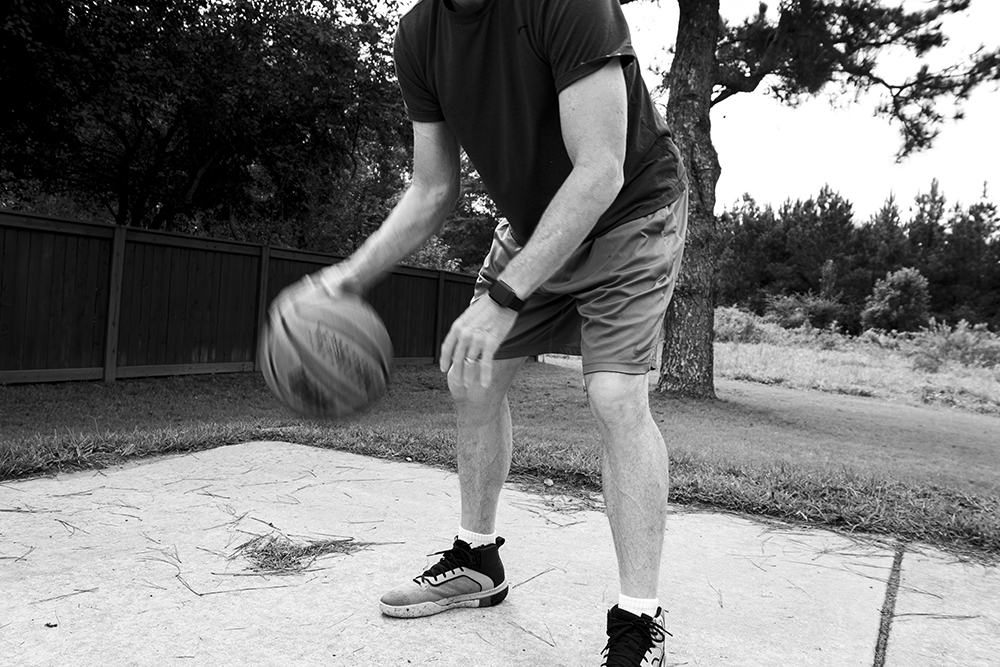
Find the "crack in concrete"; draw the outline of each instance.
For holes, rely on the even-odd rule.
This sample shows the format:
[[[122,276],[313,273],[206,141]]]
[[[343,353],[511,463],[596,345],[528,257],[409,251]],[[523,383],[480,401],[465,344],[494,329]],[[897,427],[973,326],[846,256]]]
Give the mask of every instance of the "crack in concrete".
[[[885,667],[887,648],[893,618],[895,614],[896,602],[900,584],[902,563],[905,552],[905,546],[901,543],[897,543],[895,550],[891,572],[887,585],[885,598],[881,613],[881,619],[874,657],[873,667]]]

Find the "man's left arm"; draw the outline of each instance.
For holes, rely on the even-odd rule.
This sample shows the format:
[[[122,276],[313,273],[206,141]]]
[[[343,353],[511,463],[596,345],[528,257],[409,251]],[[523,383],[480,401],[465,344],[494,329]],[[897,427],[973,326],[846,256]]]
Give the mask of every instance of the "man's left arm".
[[[604,67],[565,88],[559,95],[560,117],[564,144],[573,166],[570,173],[546,209],[530,239],[499,277],[523,300],[550,277],[582,243],[604,212],[612,205],[622,186],[627,132],[627,92],[619,58],[612,58]],[[482,385],[487,387],[491,380],[493,356],[513,326],[516,316],[514,311],[501,307],[490,298],[480,298],[473,303],[453,325],[442,346],[441,369],[446,372],[454,364],[456,373],[469,387],[477,374]],[[479,364],[466,364],[465,359],[480,360]]]

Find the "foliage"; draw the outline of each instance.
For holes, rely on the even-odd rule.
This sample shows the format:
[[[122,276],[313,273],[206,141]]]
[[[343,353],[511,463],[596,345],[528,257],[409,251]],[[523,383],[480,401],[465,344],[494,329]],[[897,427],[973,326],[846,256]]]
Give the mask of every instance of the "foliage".
[[[791,319],[784,325],[777,321],[773,315],[765,317],[734,307],[720,307],[715,309],[714,334],[716,343],[731,343],[793,347],[827,350],[845,347],[850,339],[837,331],[835,323],[825,328],[816,328],[806,319]]]
[[[729,342],[742,343],[778,343],[783,337],[783,331],[779,325],[767,321],[756,314],[733,307],[721,307],[716,309],[714,324],[715,341],[721,343]]]
[[[822,329],[835,328],[839,317],[843,311],[842,306],[836,301],[810,293],[800,294],[777,295],[769,297],[767,314],[769,318],[784,328],[796,328],[806,326]]]
[[[805,200],[786,201],[777,212],[769,206],[761,209],[748,194],[727,213],[722,231],[722,250],[718,261],[719,303],[745,305],[760,314],[771,311],[785,326],[798,326],[807,321],[813,326],[825,328],[835,321],[854,329],[860,309],[860,297],[855,296],[857,279],[852,262],[855,233],[851,203],[828,187],[824,187],[816,197]]]
[[[784,265],[787,258],[786,235],[772,207],[768,205],[762,209],[750,195],[746,195],[721,217],[719,223],[720,242],[718,246],[719,256],[716,266],[717,299],[720,304],[740,304],[759,314],[765,311],[767,293],[781,291],[780,285],[785,275]]]
[[[862,317],[862,322],[865,329],[880,329],[892,331],[915,331],[927,324],[929,317],[927,308],[929,297],[927,280],[916,270],[911,268],[904,268],[889,274],[876,284],[873,292],[866,301]]]
[[[39,214],[59,218],[114,222],[101,204],[84,193],[60,190],[37,179],[19,178],[9,171],[0,169],[0,208],[28,211]]]
[[[446,221],[441,233],[442,238],[448,245],[448,254],[451,260],[456,262],[459,271],[471,274],[477,273],[490,249],[497,221],[489,216],[476,216],[465,218],[458,215],[452,215]]]
[[[781,322],[774,314],[765,317],[737,307],[718,307],[715,312],[715,343],[734,343],[805,347],[816,349],[848,349],[860,347],[870,347],[898,353],[913,361],[913,365],[923,371],[936,372],[948,364],[969,368],[1000,369],[1000,334],[992,332],[985,324],[971,324],[963,320],[955,325],[931,320],[918,329],[904,331],[870,327],[857,336],[840,333],[831,328],[822,329],[813,326],[801,318],[790,318]],[[914,271],[910,270],[906,279],[911,281]]]
[[[408,258],[402,263],[406,265],[457,272],[460,268],[460,263],[456,260],[449,257],[449,248],[438,236],[434,236],[429,239]]]
[[[787,201],[777,212],[784,229],[788,254],[785,270],[787,287],[796,292],[820,292],[823,287],[821,278],[824,265],[829,261],[836,267],[850,251],[851,233],[853,229],[853,213],[851,203],[825,185],[816,197],[805,200]]]
[[[15,3],[0,31],[0,82],[6,90],[18,90],[0,116],[0,166],[18,182],[38,182],[48,192],[61,192],[85,202],[98,201],[115,223],[332,249],[347,247],[384,213],[385,203],[399,187],[399,175],[408,157],[402,110],[393,81],[391,46],[393,6],[371,0],[244,0],[222,3],[205,0],[170,0],[146,5],[117,1],[72,0],[62,3]]]
[[[786,203],[778,210],[760,206],[747,194],[720,218],[721,246],[716,269],[719,305],[738,305],[759,314],[770,313],[785,326],[798,326],[807,320],[814,326],[825,328],[834,320],[849,333],[858,334],[867,327],[916,329],[926,323],[928,316],[954,323],[963,319],[1000,328],[1000,219],[995,205],[984,199],[966,208],[956,205],[949,210],[935,180],[928,193],[918,195],[906,221],[892,197],[871,220],[859,225],[847,214],[851,206],[825,187],[817,198]],[[923,317],[917,312],[897,323],[891,314],[903,304],[889,305],[890,295],[899,293],[906,281],[902,274],[886,283],[886,276],[910,267],[926,279],[928,294]]]
[[[463,196],[444,224],[441,234],[442,239],[449,248],[449,257],[457,262],[461,270],[470,273],[476,273],[490,249],[496,225],[502,220],[502,215],[497,208],[468,157],[462,152],[461,177]]]
[[[870,329],[857,336],[846,335],[829,329],[819,329],[806,325],[792,329],[784,329],[760,316],[733,308],[717,308],[716,313],[716,372],[719,377],[857,396],[884,398],[913,405],[935,405],[1000,416],[1000,335],[989,332],[984,326],[960,323],[954,327],[932,322],[928,327],[915,332],[894,332]]]
[[[1000,383],[1000,334],[992,332],[983,324],[972,325],[964,321],[951,325],[931,319],[926,327],[914,332],[896,332],[873,329],[867,330],[856,339],[861,343],[903,353],[913,361],[913,366],[919,370],[931,373],[941,372],[948,364],[969,369],[993,369],[997,371],[995,380]]]
[[[805,98],[822,93],[832,82],[841,93],[879,92],[883,97],[875,113],[898,124],[903,138],[898,157],[930,147],[947,118],[938,106],[951,102],[955,119],[961,117],[961,105],[979,84],[1000,79],[1000,49],[979,49],[962,60],[935,70],[925,63],[927,56],[947,43],[941,20],[969,9],[970,0],[938,0],[912,12],[903,4],[877,1],[835,0],[786,0],[772,10],[762,2],[757,13],[738,24],[725,24],[717,49],[718,68],[714,74],[715,92],[713,106],[737,94],[755,91],[766,79],[770,95],[793,107]],[[878,67],[890,46],[914,56],[916,71],[901,80],[891,80]]]
[[[935,315],[953,322],[965,319],[975,322],[985,322],[1000,329],[1000,217],[993,203],[983,200],[965,209],[955,205],[948,218],[945,243],[937,249],[937,254],[925,260],[931,275],[931,309]]]
[[[915,349],[913,354],[915,368],[929,372],[936,372],[949,362],[968,367],[1000,368],[1000,336],[990,332],[984,324],[972,325],[963,320],[954,326],[939,322],[933,322],[912,339]]]

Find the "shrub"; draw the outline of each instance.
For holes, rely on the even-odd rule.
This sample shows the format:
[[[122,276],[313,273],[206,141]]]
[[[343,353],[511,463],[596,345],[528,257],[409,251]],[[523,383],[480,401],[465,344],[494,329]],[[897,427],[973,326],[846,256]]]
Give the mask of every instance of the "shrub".
[[[835,320],[826,329],[815,329],[815,343],[819,349],[828,350],[840,349],[841,345],[845,339],[837,330],[837,324]]]
[[[859,343],[872,345],[887,350],[896,351],[907,350],[911,348],[913,339],[917,334],[910,332],[902,332],[886,331],[879,329],[866,329],[856,338]]]
[[[970,325],[965,319],[954,327],[931,320],[929,326],[914,337],[915,350],[914,359],[914,368],[929,372],[937,372],[947,361],[967,366],[994,368],[1000,367],[1000,336],[991,333],[985,324]]]
[[[459,261],[448,257],[449,247],[437,236],[432,236],[402,263],[406,265],[424,268],[457,272],[461,269]]]
[[[782,330],[785,334],[783,342],[799,347],[821,350],[832,350],[842,348],[851,338],[838,331],[838,325],[836,321],[826,328],[822,329],[814,327],[808,321],[800,327],[794,329]]]
[[[755,314],[732,307],[720,307],[715,310],[715,320],[714,329],[716,342],[761,343],[766,342],[773,336],[773,332],[768,330],[768,327],[774,327]]]
[[[715,309],[714,320],[714,338],[716,342],[749,342],[753,343],[760,342],[760,333],[754,320],[756,319],[754,315],[733,307],[721,307]]]
[[[768,302],[767,317],[786,329],[794,329],[807,325],[819,329],[827,329],[836,328],[837,321],[842,317],[844,310],[843,305],[834,299],[810,294],[792,294],[770,296]]]
[[[904,268],[895,272],[887,273],[886,278],[877,282],[872,293],[866,300],[862,316],[862,324],[865,329],[879,329],[889,331],[916,331],[927,324],[929,295],[928,282],[915,268]]]

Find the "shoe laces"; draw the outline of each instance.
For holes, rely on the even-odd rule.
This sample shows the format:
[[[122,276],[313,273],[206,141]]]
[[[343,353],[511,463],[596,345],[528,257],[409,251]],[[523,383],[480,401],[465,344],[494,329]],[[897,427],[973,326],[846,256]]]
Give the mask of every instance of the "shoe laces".
[[[612,616],[609,617],[608,630],[609,640],[604,650],[605,660],[602,667],[633,667],[640,662],[651,647],[658,643],[665,641],[666,635],[673,636],[653,618],[644,615],[627,619],[623,619]],[[611,649],[613,645],[619,647],[612,655]],[[623,644],[626,648],[622,649]]]
[[[475,555],[470,545],[463,541],[456,540],[452,548],[439,552],[432,553],[427,557],[442,556],[438,562],[414,580],[418,583],[422,579],[430,579],[452,570],[463,567],[474,566],[476,562]]]

